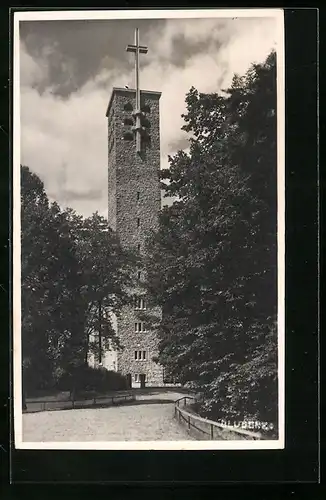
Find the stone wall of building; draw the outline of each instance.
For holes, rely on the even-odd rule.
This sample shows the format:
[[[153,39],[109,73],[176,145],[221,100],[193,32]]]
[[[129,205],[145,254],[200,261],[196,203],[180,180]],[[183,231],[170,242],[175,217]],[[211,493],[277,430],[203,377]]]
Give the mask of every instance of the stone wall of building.
[[[110,110],[108,114],[108,222],[110,227],[114,230],[116,230],[116,178],[115,155],[116,138],[115,133],[115,119],[114,108],[115,108],[114,103]]]
[[[136,94],[134,90],[124,89],[114,89],[108,109],[108,141],[109,145],[108,168],[108,190],[109,224],[117,233],[123,246],[143,253],[146,236],[150,230],[157,228],[158,222],[158,215],[161,205],[159,174],[160,166],[159,92],[141,92],[141,108],[144,113],[142,120],[146,133],[141,154],[136,153],[136,142],[132,127],[134,122],[133,113],[135,109]],[[161,385],[163,381],[163,368],[152,359],[158,354],[157,347],[157,339],[153,331],[135,332],[135,323],[140,321],[141,313],[132,306],[128,306],[123,309],[117,321],[117,330],[123,349],[118,356],[118,371],[124,374],[131,374],[134,385],[138,385],[139,375],[146,374],[146,385]],[[135,351],[145,352],[146,360],[135,360]],[[137,296],[143,294],[140,282],[139,289],[134,291]]]

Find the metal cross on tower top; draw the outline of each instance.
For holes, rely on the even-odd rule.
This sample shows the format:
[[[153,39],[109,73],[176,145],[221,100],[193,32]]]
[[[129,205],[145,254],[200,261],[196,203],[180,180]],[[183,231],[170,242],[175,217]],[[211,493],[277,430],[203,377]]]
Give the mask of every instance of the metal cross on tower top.
[[[135,30],[135,40],[134,45],[127,45],[126,51],[135,53],[135,63],[136,97],[136,109],[134,114],[136,118],[136,124],[135,128],[136,134],[136,148],[137,152],[141,152],[141,120],[140,97],[139,74],[139,53],[146,54],[148,51],[148,47],[139,45],[139,30],[137,27]]]

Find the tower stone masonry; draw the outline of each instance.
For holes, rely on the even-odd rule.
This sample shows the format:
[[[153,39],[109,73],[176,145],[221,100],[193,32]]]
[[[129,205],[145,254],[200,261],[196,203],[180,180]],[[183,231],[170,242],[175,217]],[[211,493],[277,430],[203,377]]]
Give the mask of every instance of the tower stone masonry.
[[[136,89],[114,88],[107,108],[108,128],[108,221],[111,228],[116,231],[122,246],[143,254],[146,237],[149,231],[158,227],[158,217],[161,206],[161,199],[159,173],[160,169],[160,142],[159,109],[160,92],[148,91],[140,91],[140,111],[137,107]],[[134,306],[125,306],[114,324],[123,349],[118,352],[117,370],[124,375],[131,376],[132,386],[136,387],[141,385],[156,386],[163,384],[163,368],[153,360],[158,354],[158,340],[154,332],[149,329],[142,319],[142,312],[160,314],[159,308],[150,309],[150,298],[145,296],[141,284],[144,274],[144,269],[135,270],[140,286],[134,290],[135,300]],[[136,147],[137,123],[141,125],[140,131],[140,141]],[[140,151],[137,150],[140,142]]]

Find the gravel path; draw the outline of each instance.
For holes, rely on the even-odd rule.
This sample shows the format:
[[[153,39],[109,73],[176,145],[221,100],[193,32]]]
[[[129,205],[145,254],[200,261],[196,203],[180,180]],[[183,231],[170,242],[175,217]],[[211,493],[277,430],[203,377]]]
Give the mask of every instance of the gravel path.
[[[139,396],[134,404],[103,408],[95,408],[55,411],[48,411],[36,413],[27,413],[23,415],[23,440],[28,442],[83,441],[170,441],[191,440],[185,429],[179,425],[173,417],[174,411],[173,401],[182,395],[175,393],[168,392],[166,393],[155,393]]]

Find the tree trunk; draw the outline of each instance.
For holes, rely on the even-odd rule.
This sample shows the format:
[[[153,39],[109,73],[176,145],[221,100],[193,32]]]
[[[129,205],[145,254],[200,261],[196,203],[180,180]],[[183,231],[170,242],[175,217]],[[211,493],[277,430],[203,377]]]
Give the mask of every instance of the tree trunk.
[[[98,350],[99,362],[100,367],[102,363],[102,302],[100,299],[98,302],[99,326],[98,330],[99,339]]]
[[[89,345],[90,333],[87,333],[86,336],[85,347],[84,358],[84,362],[86,366],[88,365],[88,361]]]

